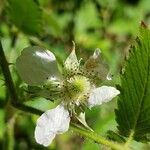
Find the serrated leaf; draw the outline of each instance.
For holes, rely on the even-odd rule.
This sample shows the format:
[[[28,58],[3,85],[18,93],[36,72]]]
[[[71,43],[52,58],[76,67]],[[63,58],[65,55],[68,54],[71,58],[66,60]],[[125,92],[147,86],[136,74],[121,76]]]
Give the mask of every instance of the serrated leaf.
[[[21,30],[26,33],[32,35],[36,34],[40,32],[42,27],[42,13],[38,5],[32,0],[8,0],[8,16],[11,22]]]
[[[118,124],[118,128],[122,136],[127,136],[127,137],[133,133],[133,138],[138,141],[148,141],[148,135],[150,132],[150,31],[146,28],[141,26],[140,30],[140,34],[137,38],[133,46],[130,48],[130,52],[129,57],[126,63],[125,72],[122,74],[121,79],[121,87],[120,91],[121,91],[120,97],[118,101],[118,108],[116,111],[116,119]]]

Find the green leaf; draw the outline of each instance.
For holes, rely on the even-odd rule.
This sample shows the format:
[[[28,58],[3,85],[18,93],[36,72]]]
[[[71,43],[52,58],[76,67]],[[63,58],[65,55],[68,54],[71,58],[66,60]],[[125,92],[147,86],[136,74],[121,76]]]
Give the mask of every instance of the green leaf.
[[[128,136],[133,134],[133,138],[138,141],[149,141],[148,136],[150,132],[150,31],[145,27],[141,27],[140,30],[140,34],[137,38],[133,46],[131,46],[130,51],[129,57],[126,63],[125,71],[124,72],[121,76],[121,87],[120,91],[121,91],[120,97],[118,101],[118,108],[116,111],[116,119],[118,124],[118,128],[122,136]]]
[[[40,32],[42,28],[42,13],[38,5],[32,0],[8,0],[8,16],[11,22],[21,30],[26,33],[32,35],[36,34]]]

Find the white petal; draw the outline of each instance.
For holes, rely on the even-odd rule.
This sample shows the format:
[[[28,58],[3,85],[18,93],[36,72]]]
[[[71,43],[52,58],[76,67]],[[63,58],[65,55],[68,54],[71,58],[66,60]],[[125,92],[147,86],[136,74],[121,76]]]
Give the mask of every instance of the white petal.
[[[36,142],[42,145],[47,146],[51,144],[56,135],[55,133],[51,132],[45,133],[47,132],[43,127],[37,126],[36,125],[35,132],[35,136]]]
[[[101,50],[97,48],[96,50],[95,48],[95,50],[92,56],[90,56],[94,59],[97,59],[100,55],[101,54]]]
[[[105,80],[107,76],[109,69],[108,71],[108,66],[104,61],[102,56],[101,53],[100,49],[97,48],[94,52],[92,56],[91,55],[87,61],[86,61],[84,66],[85,68],[88,72],[91,72],[91,74],[96,75],[99,79],[104,80]]]
[[[59,73],[56,62],[56,59],[53,53],[48,50],[45,49],[37,46],[31,46],[33,47],[28,47],[24,49],[23,50],[21,54],[18,58],[16,62],[17,69],[21,77],[27,84],[32,85],[39,85],[43,83],[49,78],[54,77],[58,77],[59,75]]]
[[[69,112],[62,106],[64,105],[59,105],[55,108],[47,111],[45,113],[41,115],[37,121],[37,124],[35,130],[35,138],[37,143],[47,146],[51,143],[56,134],[61,134],[65,132],[69,129],[69,125],[70,121]]]
[[[100,105],[105,102],[105,103],[108,102],[113,99],[113,98],[119,94],[120,94],[120,90],[119,92],[116,88],[108,86],[103,86],[98,88],[97,88],[93,90],[90,94],[88,102],[90,108],[91,107],[92,107],[96,105]]]

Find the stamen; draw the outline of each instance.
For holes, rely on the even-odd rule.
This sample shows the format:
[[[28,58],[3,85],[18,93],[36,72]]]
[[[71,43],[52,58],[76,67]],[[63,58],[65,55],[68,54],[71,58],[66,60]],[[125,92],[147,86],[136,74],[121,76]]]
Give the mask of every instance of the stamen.
[[[76,101],[80,101],[78,102],[86,100],[86,98],[91,86],[90,85],[89,79],[83,76],[79,75],[74,75],[74,76],[70,78],[65,80],[64,82],[63,89],[64,93],[63,98],[65,102],[66,100],[71,102]]]

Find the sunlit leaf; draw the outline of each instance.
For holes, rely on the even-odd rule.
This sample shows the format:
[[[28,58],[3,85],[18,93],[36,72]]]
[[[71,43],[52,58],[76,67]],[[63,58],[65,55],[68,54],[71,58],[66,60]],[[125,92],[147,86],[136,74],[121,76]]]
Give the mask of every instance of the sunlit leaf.
[[[36,34],[40,32],[41,31],[42,19],[42,13],[38,5],[32,0],[22,0],[24,1],[18,0],[8,0],[8,14],[10,21],[14,24],[21,30],[26,33],[31,34]]]

